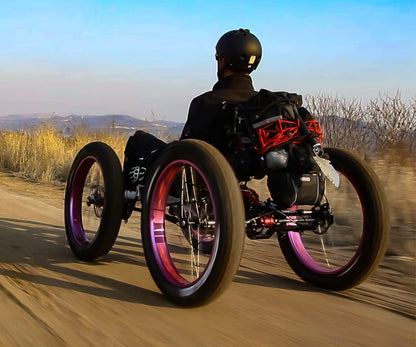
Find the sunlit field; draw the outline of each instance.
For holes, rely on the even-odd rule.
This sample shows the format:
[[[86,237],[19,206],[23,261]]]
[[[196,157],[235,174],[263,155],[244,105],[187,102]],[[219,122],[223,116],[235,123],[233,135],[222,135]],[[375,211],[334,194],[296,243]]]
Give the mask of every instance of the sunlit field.
[[[66,181],[73,160],[80,149],[89,142],[96,141],[101,141],[106,143],[112,147],[122,159],[127,136],[118,132],[105,131],[95,132],[91,132],[83,129],[79,129],[71,136],[66,136],[55,129],[53,125],[46,124],[39,127],[33,128],[27,131],[3,131],[0,136],[0,167],[13,172],[22,177],[38,181],[53,183],[60,183]]]

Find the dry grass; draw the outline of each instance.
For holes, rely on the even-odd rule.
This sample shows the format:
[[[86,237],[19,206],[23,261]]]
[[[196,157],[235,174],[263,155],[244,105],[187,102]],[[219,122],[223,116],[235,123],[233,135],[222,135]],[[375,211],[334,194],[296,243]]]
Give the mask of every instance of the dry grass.
[[[69,173],[73,160],[80,149],[89,142],[96,141],[101,141],[106,143],[112,147],[121,159],[123,158],[124,149],[126,141],[126,135],[113,132],[91,132],[81,129],[77,131],[76,136],[66,136],[56,131],[53,125],[43,125],[38,128],[34,128],[29,131],[3,131],[0,135],[0,168],[6,169],[24,177],[34,180],[46,182],[65,182]]]
[[[390,209],[392,227],[389,246],[387,251],[387,255],[403,256],[416,259],[416,192],[416,157],[414,153],[409,153],[400,146],[387,151],[378,153],[370,163],[377,174],[384,189]],[[414,276],[414,268],[411,270]]]

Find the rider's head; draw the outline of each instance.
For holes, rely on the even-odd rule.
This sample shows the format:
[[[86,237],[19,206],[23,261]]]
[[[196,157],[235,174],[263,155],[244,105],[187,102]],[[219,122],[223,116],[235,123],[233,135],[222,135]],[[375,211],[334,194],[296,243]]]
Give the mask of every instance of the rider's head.
[[[216,52],[215,56],[218,62],[218,73],[217,71],[218,79],[235,73],[249,74],[252,71],[256,69],[261,59],[262,53],[262,48],[260,42],[255,35],[254,35],[247,29],[240,29],[238,30],[233,30],[226,33],[220,38],[216,46]]]

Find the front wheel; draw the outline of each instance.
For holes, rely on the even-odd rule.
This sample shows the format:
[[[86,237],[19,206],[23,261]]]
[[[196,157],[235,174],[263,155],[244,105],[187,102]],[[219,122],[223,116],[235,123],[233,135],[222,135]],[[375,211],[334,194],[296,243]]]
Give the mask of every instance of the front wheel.
[[[308,283],[330,290],[344,290],[352,287],[360,283],[374,271],[383,257],[386,249],[390,227],[390,221],[383,192],[377,177],[373,171],[358,157],[342,149],[328,148],[324,151],[329,155],[332,165],[338,171],[340,178],[339,187],[335,187],[332,183],[326,182],[326,197],[334,217],[334,222],[327,230],[320,233],[316,231],[292,232],[278,235],[280,247],[288,263],[297,274]]]
[[[123,193],[123,180],[120,162],[114,151],[106,144],[99,142],[92,142],[82,148],[76,157],[71,168],[66,187],[65,202],[65,224],[67,239],[72,251],[79,259],[87,261],[94,261],[98,260],[108,253],[115,241],[118,234],[121,222],[122,209],[124,200]]]
[[[204,142],[196,140],[184,140],[171,144],[163,151],[153,167],[145,195],[145,202],[143,207],[141,228],[143,247],[148,267],[155,282],[166,297],[176,304],[183,306],[195,306],[205,304],[217,297],[232,281],[239,266],[244,244],[245,217],[241,193],[234,173],[225,158],[212,146]]]

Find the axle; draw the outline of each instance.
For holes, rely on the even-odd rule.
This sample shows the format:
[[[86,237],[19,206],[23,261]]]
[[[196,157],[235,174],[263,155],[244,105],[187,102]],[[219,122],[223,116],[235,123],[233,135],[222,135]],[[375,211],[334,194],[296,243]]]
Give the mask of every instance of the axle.
[[[246,221],[246,230],[247,236],[251,239],[261,239],[270,238],[275,232],[282,233],[286,233],[290,231],[301,232],[308,230],[310,230],[318,234],[322,234],[326,232],[335,220],[330,210],[329,204],[326,203],[319,206],[316,206],[309,210],[300,209],[298,210],[278,210],[272,205],[264,205],[263,207],[268,207],[267,211],[262,207],[262,213],[252,217]]]

